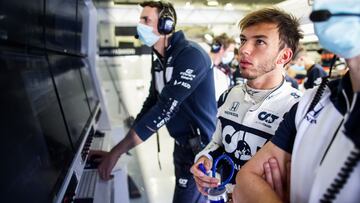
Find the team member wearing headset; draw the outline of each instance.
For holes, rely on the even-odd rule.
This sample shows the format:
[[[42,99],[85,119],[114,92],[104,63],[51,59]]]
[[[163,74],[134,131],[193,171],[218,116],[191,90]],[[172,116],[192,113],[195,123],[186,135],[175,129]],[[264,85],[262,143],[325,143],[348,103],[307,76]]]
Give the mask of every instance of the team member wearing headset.
[[[182,31],[175,31],[176,17],[175,9],[170,3],[158,1],[146,1],[140,4],[142,8],[140,19],[137,29],[139,39],[153,50],[152,79],[149,94],[126,137],[108,152],[92,152],[92,154],[100,154],[104,155],[101,163],[98,168],[100,177],[106,180],[110,179],[110,172],[121,155],[144,141],[157,131],[161,126],[166,125],[170,135],[176,140],[173,154],[175,169],[176,183],[173,201],[183,203],[204,202],[203,196],[197,191],[195,182],[190,171],[195,155],[204,146],[208,143],[215,129],[216,107],[213,72],[211,68],[211,61],[207,53],[197,44],[186,39]]]
[[[232,82],[232,75],[229,64],[234,58],[235,40],[224,33],[218,36],[213,39],[213,43],[211,44],[210,57],[213,63],[214,76],[215,80],[215,92],[216,100],[218,100],[221,94],[231,86]]]
[[[281,124],[273,139],[260,150],[239,172],[236,179],[236,186],[233,195],[235,202],[290,202],[295,203],[312,202],[359,202],[360,198],[360,162],[360,100],[359,96],[360,88],[360,5],[358,0],[314,0],[313,11],[309,18],[314,22],[315,31],[322,47],[345,59],[350,71],[341,79],[323,83],[318,87],[306,92],[299,103],[294,105]],[[287,180],[290,181],[290,193],[287,189]]]

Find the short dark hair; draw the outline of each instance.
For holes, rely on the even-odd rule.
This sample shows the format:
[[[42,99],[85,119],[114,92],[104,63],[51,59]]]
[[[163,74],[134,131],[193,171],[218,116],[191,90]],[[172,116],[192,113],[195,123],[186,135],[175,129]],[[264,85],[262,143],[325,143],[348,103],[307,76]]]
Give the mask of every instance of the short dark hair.
[[[177,22],[177,15],[175,10],[172,4],[172,3],[165,1],[145,1],[141,3],[140,2],[140,6],[144,8],[144,7],[148,6],[147,7],[157,8],[158,15],[163,10],[166,5],[170,11],[173,15],[175,26]]]
[[[236,43],[234,39],[230,37],[225,33],[222,34],[217,36],[213,39],[213,43],[217,43],[222,45],[224,49],[226,49],[231,45],[229,44],[234,44]]]
[[[264,23],[273,23],[277,24],[279,34],[280,42],[280,49],[284,48],[285,45],[291,49],[294,54],[299,46],[299,40],[303,38],[303,35],[300,26],[299,20],[292,15],[285,12],[277,8],[273,7],[271,8],[265,8],[252,12],[247,15],[240,21],[239,26],[241,30],[257,24]]]

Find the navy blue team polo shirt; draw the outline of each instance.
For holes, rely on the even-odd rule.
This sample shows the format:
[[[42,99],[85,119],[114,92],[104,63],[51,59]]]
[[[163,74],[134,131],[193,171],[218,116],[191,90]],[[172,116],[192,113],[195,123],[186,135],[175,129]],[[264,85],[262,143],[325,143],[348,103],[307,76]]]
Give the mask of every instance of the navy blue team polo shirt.
[[[187,144],[187,139],[194,129],[200,132],[202,140],[205,144],[208,143],[215,129],[217,108],[215,96],[214,81],[214,77],[210,57],[198,44],[186,39],[182,31],[178,31],[173,34],[169,40],[169,45],[166,50],[165,64],[158,58],[153,62],[152,73],[152,81],[148,96],[144,103],[141,111],[137,116],[133,128],[142,140],[146,140],[148,138],[162,126],[166,125],[170,135],[182,144]],[[167,76],[170,70],[171,74],[169,78]]]

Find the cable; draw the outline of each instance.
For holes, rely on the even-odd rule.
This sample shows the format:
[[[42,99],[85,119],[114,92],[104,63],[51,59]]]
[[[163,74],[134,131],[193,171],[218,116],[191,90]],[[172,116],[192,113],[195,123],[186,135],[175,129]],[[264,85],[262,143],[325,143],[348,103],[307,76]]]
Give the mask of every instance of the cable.
[[[329,203],[333,202],[336,198],[336,197],[340,192],[343,187],[346,183],[358,162],[359,162],[360,158],[360,151],[358,147],[355,147],[355,149],[351,151],[346,160],[343,166],[340,170],[336,177],[327,189],[323,196],[320,200],[321,203]]]
[[[317,105],[320,100],[325,89],[327,84],[329,83],[329,79],[331,78],[332,70],[333,67],[336,61],[337,57],[338,56],[334,55],[331,61],[330,66],[329,75],[322,78],[321,84],[320,84],[310,105],[307,112],[308,113],[313,110],[316,105]]]

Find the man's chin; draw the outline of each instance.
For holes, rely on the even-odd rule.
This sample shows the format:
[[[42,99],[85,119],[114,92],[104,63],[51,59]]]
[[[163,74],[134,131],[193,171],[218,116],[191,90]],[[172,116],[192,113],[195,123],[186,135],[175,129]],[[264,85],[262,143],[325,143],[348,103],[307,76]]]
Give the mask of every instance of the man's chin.
[[[257,78],[258,77],[246,74],[243,74],[242,77],[248,80],[253,80]]]

